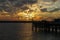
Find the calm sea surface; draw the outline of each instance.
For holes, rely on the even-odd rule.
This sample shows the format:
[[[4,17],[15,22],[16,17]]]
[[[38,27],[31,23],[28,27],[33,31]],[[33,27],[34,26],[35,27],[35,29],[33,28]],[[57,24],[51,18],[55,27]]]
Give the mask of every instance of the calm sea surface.
[[[32,23],[0,23],[0,40],[60,40],[60,34],[58,33],[51,33],[39,32],[33,32],[32,29]]]

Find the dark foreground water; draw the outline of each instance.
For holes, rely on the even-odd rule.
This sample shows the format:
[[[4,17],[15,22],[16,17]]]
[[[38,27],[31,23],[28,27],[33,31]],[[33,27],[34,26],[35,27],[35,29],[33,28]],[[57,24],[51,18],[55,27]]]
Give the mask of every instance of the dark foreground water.
[[[18,23],[0,23],[0,40],[60,40],[60,34],[58,33],[53,33],[49,32],[51,33],[46,32],[48,33],[44,32],[32,32],[31,26],[27,24],[26,23],[26,27],[24,22],[24,24]],[[25,26],[22,26],[23,25]]]

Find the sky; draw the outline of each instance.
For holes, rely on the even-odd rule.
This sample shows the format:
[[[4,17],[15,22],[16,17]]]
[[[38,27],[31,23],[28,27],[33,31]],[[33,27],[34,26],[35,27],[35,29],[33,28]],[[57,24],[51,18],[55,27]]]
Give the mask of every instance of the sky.
[[[13,10],[15,10],[13,12],[17,11],[14,9],[17,8],[19,9],[17,10],[21,9],[20,10],[22,9],[23,11],[29,9],[29,7],[27,6],[23,6],[28,3],[29,5],[32,4],[37,3],[37,0],[17,0],[11,1],[13,0],[8,1],[11,3],[9,3],[5,0],[0,0],[0,10],[4,10],[3,9],[7,11],[9,10],[11,12]],[[58,10],[54,10],[56,11],[49,13],[48,11],[47,13],[45,12],[40,13],[40,14],[43,18],[41,19],[45,19],[44,20],[49,18],[53,19],[60,18],[60,11],[56,12]],[[58,3],[53,5],[57,6],[56,5],[59,6],[60,4],[59,4],[60,0],[59,2],[56,2]],[[50,0],[42,0],[45,1],[52,1]],[[36,10],[32,11],[35,13]],[[8,4],[8,6],[5,5]],[[34,8],[33,6],[32,9]],[[36,6],[38,5],[34,5]],[[11,14],[13,13],[9,13]],[[12,8],[12,6],[13,6],[13,7]],[[37,8],[38,8],[39,7],[37,7]],[[38,13],[38,12],[37,11],[37,13]],[[58,14],[57,15],[57,13],[58,13]],[[46,14],[47,14],[47,15],[46,16]],[[54,15],[54,16],[53,17],[53,15]],[[57,4],[58,4],[58,5],[57,5]]]
[[[24,6],[25,4],[33,4],[33,3],[37,3],[37,1],[39,1],[39,4],[41,1],[40,0],[8,0],[10,3],[7,2],[7,0],[0,0],[0,10],[5,10],[5,11],[8,11],[11,12],[12,9],[13,9],[12,6],[17,8],[21,8],[21,9],[25,10],[25,9],[28,9],[28,7],[24,7],[22,8],[22,6]],[[56,2],[55,4],[53,3],[53,5],[50,6],[53,6],[54,5],[55,7],[60,7],[59,5],[59,2]],[[51,10],[52,9],[55,10],[55,8],[54,7],[47,8],[48,10]],[[51,2],[52,0],[41,0],[46,2]],[[7,3],[9,6],[6,6]],[[43,5],[42,6],[44,7]],[[5,2],[6,2],[6,3]],[[1,5],[2,4],[2,5]],[[11,8],[10,8],[11,7]],[[11,9],[12,8],[12,9]],[[14,10],[15,10],[15,9]]]
[[[28,4],[26,3],[31,4],[36,3],[36,0],[10,0],[6,1],[8,0],[0,0],[0,10],[6,10],[4,9],[8,10],[10,10],[12,9],[9,7],[13,7],[11,6],[19,8],[25,4]],[[9,1],[10,2],[9,3],[7,2]],[[6,7],[7,4],[9,5],[7,6]],[[2,7],[1,8],[1,6],[2,6]],[[4,8],[4,7],[5,7],[6,8]]]

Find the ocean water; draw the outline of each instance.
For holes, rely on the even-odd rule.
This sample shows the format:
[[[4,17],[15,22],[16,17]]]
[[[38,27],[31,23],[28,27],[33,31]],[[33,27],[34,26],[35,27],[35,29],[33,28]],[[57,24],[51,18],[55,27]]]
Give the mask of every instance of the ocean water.
[[[60,40],[60,34],[58,33],[51,33],[53,32],[50,33],[46,32],[48,33],[42,32],[33,32],[32,29],[32,23],[0,23],[0,40]]]

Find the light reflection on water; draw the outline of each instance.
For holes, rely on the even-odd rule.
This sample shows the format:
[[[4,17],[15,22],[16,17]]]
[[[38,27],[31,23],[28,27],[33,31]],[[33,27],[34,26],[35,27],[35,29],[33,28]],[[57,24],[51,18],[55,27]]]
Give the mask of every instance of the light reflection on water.
[[[32,23],[0,23],[0,39],[3,40],[32,40]]]
[[[53,33],[49,33],[39,32],[32,32],[32,23],[0,23],[0,39],[3,40],[60,40],[60,36],[58,32],[58,34]]]
[[[21,28],[22,29],[18,29],[22,31],[19,31],[19,34],[22,38],[18,40],[32,40],[32,23],[20,23],[21,25],[20,24]]]

